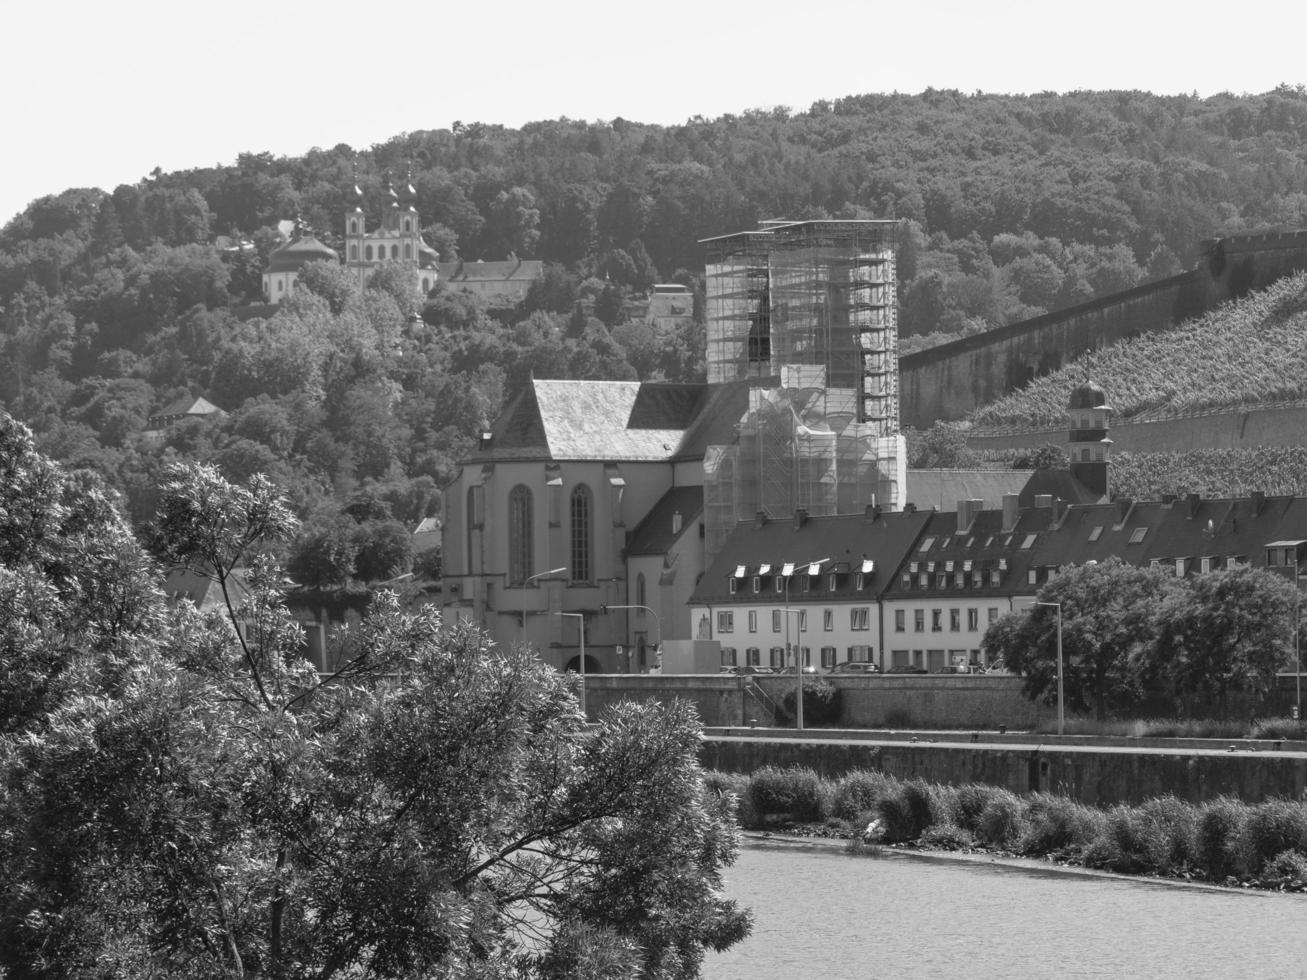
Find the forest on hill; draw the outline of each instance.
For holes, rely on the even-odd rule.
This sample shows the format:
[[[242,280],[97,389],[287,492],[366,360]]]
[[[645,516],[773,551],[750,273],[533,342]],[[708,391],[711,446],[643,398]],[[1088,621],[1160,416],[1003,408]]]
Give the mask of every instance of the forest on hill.
[[[233,165],[163,173],[112,189],[67,189],[39,199],[0,231],[0,405],[32,427],[45,451],[72,465],[96,469],[123,492],[134,520],[150,518],[162,466],[180,456],[213,462],[232,478],[263,470],[286,488],[307,524],[295,549],[300,578],[326,584],[402,566],[401,529],[439,510],[439,488],[475,433],[527,377],[694,379],[701,376],[702,328],[655,336],[630,314],[652,282],[676,280],[698,290],[702,238],[755,226],[762,218],[901,218],[899,253],[902,350],[1061,308],[1182,269],[1202,237],[1307,225],[1307,90],[1283,87],[1261,95],[1157,96],[1135,91],[1008,96],[948,91],[850,97],[795,111],[779,107],[664,127],[625,121],[546,120],[515,129],[475,122],[403,134],[371,148],[332,147],[292,159],[245,152]],[[251,316],[278,222],[299,214],[328,245],[338,248],[356,182],[375,223],[386,177],[412,184],[427,240],[447,259],[540,258],[547,276],[518,309],[492,311],[440,288],[422,303],[401,269],[384,269],[363,289],[324,266],[291,303]],[[186,394],[204,396],[228,412],[219,422],[181,424],[159,448],[140,438],[150,414]]]

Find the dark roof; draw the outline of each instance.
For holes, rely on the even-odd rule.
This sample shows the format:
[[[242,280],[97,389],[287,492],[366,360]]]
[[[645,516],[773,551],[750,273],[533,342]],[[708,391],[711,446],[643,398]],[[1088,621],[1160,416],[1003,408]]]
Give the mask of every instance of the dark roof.
[[[1032,474],[1029,470],[999,469],[995,470],[927,469],[908,469],[906,475],[905,503],[913,503],[924,509],[954,510],[960,500],[983,499],[985,508],[1000,508],[1005,494],[1020,493]]]
[[[273,251],[269,257],[269,263],[265,272],[269,273],[297,271],[309,262],[323,260],[338,261],[337,253],[315,238],[310,236],[297,239]]]
[[[1012,528],[1005,528],[1001,509],[981,510],[963,531],[959,531],[957,513],[936,513],[899,566],[889,572],[886,595],[900,598],[946,596],[1005,596],[1032,592],[1027,576],[1039,534],[1047,528],[1052,511],[1033,509],[1019,512]],[[976,586],[973,573],[981,572],[980,584]],[[991,574],[995,571],[1000,574],[996,585]],[[962,585],[958,585],[957,572],[963,573]],[[902,578],[905,574],[909,577],[907,588]],[[920,584],[923,573],[926,577],[926,585]]]
[[[1092,491],[1074,477],[1070,469],[1037,469],[1029,473],[1029,477],[1019,491],[1019,506],[1024,507],[1034,507],[1036,496],[1048,495],[1067,504],[1091,504],[1101,502],[1101,497]]]
[[[738,439],[738,425],[748,410],[749,381],[738,381],[721,384],[704,385],[692,424],[687,428],[675,453],[675,460],[702,459],[710,446],[734,444]]]
[[[809,562],[827,558],[812,592],[801,593],[806,578],[798,565],[792,580],[790,596],[811,595],[876,598],[890,583],[893,570],[900,564],[933,516],[930,512],[916,511],[809,518],[801,524],[793,520],[742,523],[728,536],[721,551],[698,584],[690,601],[694,603],[749,602],[775,602],[774,579],[786,562]],[[875,568],[866,579],[863,591],[856,590],[856,575],[865,559],[875,562]],[[750,582],[764,562],[771,566],[760,593],[753,595]],[[735,594],[731,594],[729,582],[741,565],[746,573]],[[835,592],[828,591],[830,572],[838,572]]]
[[[703,513],[704,491],[702,486],[674,487],[666,492],[641,521],[630,535],[626,550],[627,555],[665,555],[677,539],[691,528]],[[681,516],[681,526],[679,531],[673,531],[673,515],[679,512]]]
[[[1107,407],[1107,395],[1103,388],[1093,381],[1089,381],[1082,384],[1072,391],[1069,400],[1069,408],[1073,410]]]

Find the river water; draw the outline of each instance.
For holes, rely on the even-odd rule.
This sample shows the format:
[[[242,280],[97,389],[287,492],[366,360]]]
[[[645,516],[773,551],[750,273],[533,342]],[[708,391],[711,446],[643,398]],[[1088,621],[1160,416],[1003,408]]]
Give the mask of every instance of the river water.
[[[876,856],[853,856],[828,843],[749,842],[727,874],[727,894],[754,909],[754,932],[747,940],[722,954],[708,953],[702,974],[705,980],[852,980],[924,978],[1148,978],[1152,980],[1215,978],[1307,978],[1307,896],[1184,886],[974,860],[952,860],[891,852]]]

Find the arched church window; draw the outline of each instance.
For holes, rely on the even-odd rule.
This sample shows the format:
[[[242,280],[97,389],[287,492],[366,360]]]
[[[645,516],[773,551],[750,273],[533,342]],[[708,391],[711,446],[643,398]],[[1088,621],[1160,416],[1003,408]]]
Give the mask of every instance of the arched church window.
[[[636,603],[639,605],[646,605],[646,581],[645,576],[642,572],[637,575],[636,590]]]
[[[581,484],[574,489],[570,499],[571,553],[571,582],[589,582],[593,581],[592,556],[593,526],[593,496],[588,486]]]
[[[365,248],[365,260],[370,262],[373,258],[373,249],[371,245],[367,245]]]
[[[412,229],[411,223],[411,219],[405,217],[403,224],[403,229],[405,233],[410,233]]]
[[[529,488],[520,484],[512,489],[509,496],[508,528],[509,532],[509,584],[522,584],[531,573],[532,561],[532,494]]]
[[[351,261],[356,261],[358,256],[358,248],[357,244],[350,244],[350,257]]]
[[[398,259],[399,255],[399,248],[397,244],[391,244],[391,259]]]
[[[357,221],[352,218],[349,224],[349,228],[350,234],[357,234]]]
[[[412,259],[412,247],[411,243],[406,242],[404,245],[404,255],[405,259]]]

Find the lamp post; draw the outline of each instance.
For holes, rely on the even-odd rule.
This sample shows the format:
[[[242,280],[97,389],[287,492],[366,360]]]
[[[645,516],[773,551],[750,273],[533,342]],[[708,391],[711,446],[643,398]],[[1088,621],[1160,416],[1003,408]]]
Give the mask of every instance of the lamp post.
[[[587,717],[586,686],[585,647],[584,628],[584,613],[577,613],[560,612],[556,614],[563,617],[576,617],[579,621],[579,646],[580,652],[579,663],[580,685],[580,699],[583,717]]]
[[[817,567],[831,560],[828,556],[821,559],[792,565],[788,574],[784,574],[784,587],[786,648],[788,652],[790,647],[789,632],[790,616],[789,601],[789,585],[795,568],[806,566],[811,574],[812,567]],[[802,731],[804,727],[803,686],[803,673],[799,650],[801,648],[796,648],[794,654],[794,660],[796,672],[796,730]]]
[[[1035,602],[1034,605],[1055,607],[1057,611],[1057,689],[1058,711],[1058,736],[1064,735],[1064,692],[1063,669],[1063,630],[1062,607],[1061,602]]]
[[[625,610],[636,609],[645,610],[654,616],[657,634],[654,646],[656,656],[661,656],[661,631],[660,618],[656,612],[651,607],[641,604],[631,604],[627,605],[605,605],[601,606],[601,612],[619,609]],[[628,673],[629,671],[629,654],[628,652]]]
[[[524,643],[526,639],[525,634],[526,630],[527,602],[527,587],[532,581],[565,571],[566,567],[560,567],[531,575],[525,578],[522,583],[522,607],[521,630],[520,639]]]

